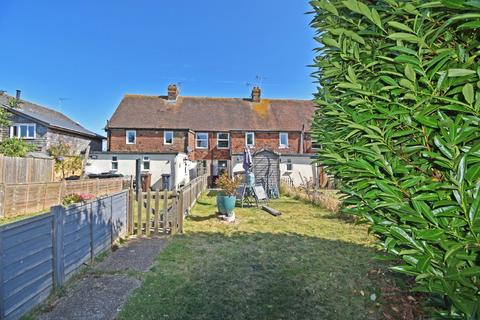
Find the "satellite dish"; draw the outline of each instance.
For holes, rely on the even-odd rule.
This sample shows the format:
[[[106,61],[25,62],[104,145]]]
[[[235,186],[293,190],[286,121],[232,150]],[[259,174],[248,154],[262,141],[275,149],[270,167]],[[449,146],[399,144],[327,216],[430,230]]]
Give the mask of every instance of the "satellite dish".
[[[191,153],[193,150],[194,149],[190,146],[187,146],[186,151],[187,149],[187,153]]]

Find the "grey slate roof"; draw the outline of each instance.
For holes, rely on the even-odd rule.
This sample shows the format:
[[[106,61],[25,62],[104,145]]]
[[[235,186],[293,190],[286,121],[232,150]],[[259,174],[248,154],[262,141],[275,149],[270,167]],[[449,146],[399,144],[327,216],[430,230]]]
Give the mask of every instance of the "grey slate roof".
[[[44,107],[28,101],[20,100],[20,108],[16,109],[9,108],[9,99],[14,99],[14,98],[3,93],[0,97],[0,106],[5,108],[11,112],[26,116],[37,120],[44,123],[47,126],[91,137],[102,138],[104,137],[85,128],[78,123],[61,113],[52,109]]]

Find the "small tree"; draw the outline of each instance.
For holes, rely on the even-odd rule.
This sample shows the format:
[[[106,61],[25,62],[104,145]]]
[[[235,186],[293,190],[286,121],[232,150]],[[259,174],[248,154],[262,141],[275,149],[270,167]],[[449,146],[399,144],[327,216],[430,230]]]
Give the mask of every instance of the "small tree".
[[[72,154],[71,150],[71,146],[65,142],[61,141],[56,144],[51,146],[48,150],[48,152],[51,156],[55,158],[55,170],[57,173],[61,171],[62,179],[65,179],[66,173],[73,174],[82,168],[82,161],[81,157]]]
[[[35,145],[26,142],[25,140],[17,138],[7,138],[0,142],[0,153],[6,156],[15,157],[26,157],[27,153],[35,150],[36,149]]]

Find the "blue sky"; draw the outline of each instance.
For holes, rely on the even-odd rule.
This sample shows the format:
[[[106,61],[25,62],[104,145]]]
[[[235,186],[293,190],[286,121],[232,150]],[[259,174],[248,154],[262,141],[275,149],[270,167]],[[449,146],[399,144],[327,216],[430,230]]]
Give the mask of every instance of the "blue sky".
[[[80,1],[50,0],[0,0],[0,33],[2,37],[0,55],[0,89],[14,95],[16,89],[22,89],[22,98],[60,110],[93,131],[103,134],[102,129],[125,93],[164,95],[169,83],[180,83],[182,95],[203,96],[248,97],[250,92],[249,84],[259,84],[263,90],[263,96],[310,99],[315,89],[308,65],[313,61],[315,44],[313,31],[308,25],[312,17],[304,13],[310,10],[307,0],[174,0],[84,0]]]

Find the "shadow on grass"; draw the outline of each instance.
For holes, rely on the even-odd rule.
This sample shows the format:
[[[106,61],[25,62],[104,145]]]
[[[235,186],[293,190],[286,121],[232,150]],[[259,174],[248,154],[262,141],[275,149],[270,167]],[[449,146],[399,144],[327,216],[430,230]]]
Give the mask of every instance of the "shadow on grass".
[[[199,199],[196,201],[196,204],[203,206],[211,206],[211,204],[206,201],[203,201]]]
[[[205,220],[215,219],[217,218],[217,214],[216,213],[205,216],[192,215],[188,217],[188,220],[196,222],[207,221]]]
[[[157,257],[156,264],[142,285],[129,300],[119,317],[121,319],[153,319],[154,315],[164,318],[173,319],[378,319],[379,311],[371,299],[371,294],[379,295],[378,282],[368,276],[372,270],[383,270],[386,266],[373,258],[377,252],[372,248],[337,240],[330,240],[293,233],[247,233],[237,232],[227,235],[221,233],[197,232],[174,237],[168,247]]]

